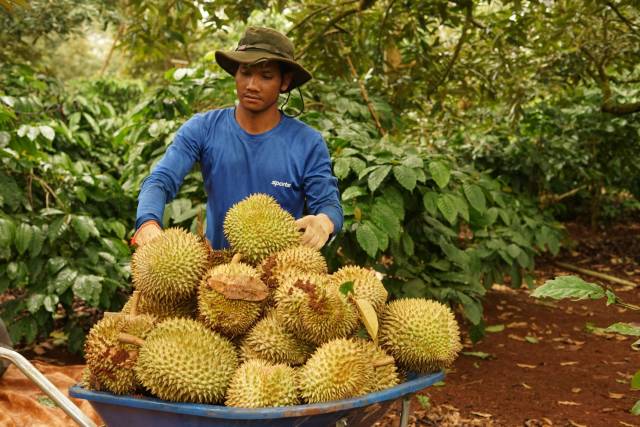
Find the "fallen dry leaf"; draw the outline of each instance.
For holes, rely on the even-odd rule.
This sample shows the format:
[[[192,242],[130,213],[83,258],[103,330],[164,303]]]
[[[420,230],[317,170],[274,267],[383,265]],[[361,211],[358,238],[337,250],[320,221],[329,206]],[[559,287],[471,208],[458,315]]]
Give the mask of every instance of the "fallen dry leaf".
[[[490,418],[494,415],[487,413],[480,412],[474,411],[469,412],[473,415],[475,415],[484,418]]]
[[[624,426],[631,427],[639,427],[636,425],[627,423],[623,421],[620,421],[619,419],[619,423]]]
[[[574,361],[568,361],[564,362],[560,362],[561,366],[566,366],[575,365],[579,363],[580,362]]]
[[[528,326],[527,322],[512,322],[508,324],[505,326],[508,328],[525,328]]]
[[[524,383],[521,383],[522,386],[527,389],[531,389],[533,388],[529,385],[523,382]]]
[[[516,363],[517,366],[522,368],[533,369],[537,367],[536,365],[532,365],[526,364]]]
[[[580,424],[573,421],[574,420],[569,419],[569,422],[571,426],[576,427],[588,427],[588,426],[584,424]]]
[[[617,409],[613,408],[607,408],[609,407],[601,409],[601,412],[607,413],[609,412],[613,412]]]
[[[570,390],[574,393],[579,393],[581,390],[581,388],[575,387]]]
[[[625,395],[621,393],[617,393],[609,392],[608,394],[609,398],[616,399],[620,399],[624,398]]]
[[[526,341],[524,337],[521,337],[517,335],[513,334],[509,334],[508,337],[509,338],[518,341],[524,342]]]
[[[270,289],[259,279],[249,276],[242,275],[234,276],[221,274],[217,274],[208,278],[208,285],[210,287],[223,295],[228,299],[252,301],[261,301],[267,298]]]
[[[557,401],[557,403],[561,405],[572,406],[578,406],[582,404],[580,403],[579,403],[571,401]]]

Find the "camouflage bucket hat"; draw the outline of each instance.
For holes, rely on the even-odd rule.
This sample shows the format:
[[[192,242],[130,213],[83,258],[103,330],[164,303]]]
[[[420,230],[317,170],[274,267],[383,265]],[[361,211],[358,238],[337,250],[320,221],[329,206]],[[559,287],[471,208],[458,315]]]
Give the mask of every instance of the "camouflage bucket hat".
[[[293,73],[292,81],[286,92],[288,92],[302,85],[311,79],[313,75],[301,65],[295,61],[293,43],[285,36],[274,29],[263,27],[248,27],[238,44],[237,48],[233,51],[226,52],[220,51],[215,52],[216,61],[225,71],[234,76],[240,64],[252,64],[267,60],[272,60],[281,62],[286,64],[288,69]]]

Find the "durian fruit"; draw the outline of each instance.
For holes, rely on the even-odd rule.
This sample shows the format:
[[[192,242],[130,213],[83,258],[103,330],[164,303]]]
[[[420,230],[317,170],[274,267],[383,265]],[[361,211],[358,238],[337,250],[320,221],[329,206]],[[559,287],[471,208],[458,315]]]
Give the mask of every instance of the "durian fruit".
[[[198,310],[200,319],[209,327],[230,337],[234,337],[246,333],[259,318],[264,305],[263,301],[249,301],[241,299],[230,299],[210,286],[209,279],[218,276],[251,278],[261,283],[257,270],[249,265],[239,262],[234,262],[214,267],[206,273],[201,282],[198,293]]]
[[[335,339],[324,344],[317,349],[304,366],[298,369],[299,380],[301,397],[308,403],[323,402],[348,398],[357,396],[367,393],[374,378],[374,368],[368,355],[360,344],[353,340],[347,339]]]
[[[138,350],[136,346],[121,343],[118,339],[119,334],[124,333],[135,335],[143,338],[154,328],[155,320],[154,316],[144,315],[129,316],[113,315],[104,318],[94,325],[87,336],[84,346],[85,359],[91,374],[90,381],[97,388],[110,391],[116,394],[126,394],[134,392],[139,385],[135,377],[133,369],[138,359]]]
[[[400,366],[409,370],[420,372],[433,372],[451,365],[462,348],[458,325],[452,312],[448,307],[437,301],[415,298],[405,298],[389,302],[380,322],[379,338],[381,346],[392,355]]]
[[[274,198],[265,194],[253,194],[231,207],[226,214],[223,226],[225,235],[235,252],[242,253],[244,258],[250,262],[256,264],[260,263],[263,259],[273,253],[299,244],[300,234],[296,227],[294,217],[280,206]]]
[[[181,317],[194,318],[196,313],[197,305],[197,300],[195,295],[187,300],[168,303],[148,298],[137,290],[133,293],[139,293],[137,308],[138,314],[147,314],[155,316],[160,321],[172,317]],[[130,313],[133,300],[132,295],[122,308],[121,313],[126,314]]]
[[[285,363],[292,366],[304,364],[315,348],[310,344],[297,338],[294,334],[288,332],[278,320],[275,311],[271,310],[260,320],[255,324],[244,338],[240,346],[241,356],[244,360],[253,359],[262,359],[274,363]]]
[[[366,393],[374,392],[390,388],[400,383],[400,376],[395,362],[391,356],[380,347],[371,341],[360,339],[355,340],[360,345],[366,356],[374,365],[374,376]]]
[[[208,251],[200,238],[193,234],[179,228],[168,228],[162,235],[137,249],[132,257],[132,276],[134,287],[142,292],[147,299],[153,299],[165,303],[187,300],[195,295],[197,287],[209,263]]]
[[[140,345],[138,361],[135,370],[137,378],[151,393],[161,399],[180,402],[219,403],[224,399],[229,382],[238,365],[236,350],[232,343],[227,339],[196,321],[191,319],[177,318],[166,320],[158,325]]]
[[[263,360],[256,359],[246,361],[238,368],[231,379],[227,393],[225,405],[229,406],[249,408],[270,407],[295,405],[299,403],[297,387],[297,377],[295,369],[285,364],[273,364]]]
[[[353,289],[354,297],[360,299],[364,299],[370,302],[378,315],[383,311],[388,295],[388,293],[381,280],[378,279],[373,271],[361,267],[350,265],[341,268],[330,276],[337,287],[346,282],[353,282]]]
[[[230,263],[232,259],[234,254],[232,250],[226,248],[221,250],[212,249],[209,253],[209,268],[224,264]]]
[[[305,273],[327,274],[328,271],[326,261],[319,250],[306,246],[298,245],[277,252],[264,259],[261,264],[262,279],[267,286],[272,289],[277,287],[282,276],[286,272],[290,270],[294,270]]]
[[[322,344],[332,339],[347,337],[357,328],[359,319],[356,309],[335,286],[330,285],[328,276],[324,275],[304,274],[298,274],[287,278],[278,288],[275,295],[277,315],[287,330],[293,333],[299,338],[317,345]]]

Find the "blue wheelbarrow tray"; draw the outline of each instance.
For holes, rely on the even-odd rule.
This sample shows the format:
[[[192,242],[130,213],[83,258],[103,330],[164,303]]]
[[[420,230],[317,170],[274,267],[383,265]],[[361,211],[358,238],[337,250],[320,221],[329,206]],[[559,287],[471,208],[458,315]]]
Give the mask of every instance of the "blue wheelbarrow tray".
[[[96,392],[85,389],[78,385],[73,386],[68,390],[71,397],[88,400],[103,419],[107,426],[146,427],[186,427],[207,426],[211,427],[234,426],[272,426],[283,427],[287,426],[324,427],[333,425],[344,418],[347,426],[371,426],[384,415],[396,400],[410,395],[444,379],[444,371],[420,376],[410,375],[408,381],[391,388],[353,398],[323,403],[267,408],[240,408],[217,405],[171,402],[149,397],[121,396],[106,392]]]

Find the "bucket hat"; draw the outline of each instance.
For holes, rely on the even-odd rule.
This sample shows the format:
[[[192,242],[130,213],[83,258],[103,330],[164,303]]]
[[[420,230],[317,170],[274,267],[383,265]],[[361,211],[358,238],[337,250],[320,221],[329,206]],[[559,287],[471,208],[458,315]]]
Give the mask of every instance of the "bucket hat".
[[[240,64],[253,64],[267,60],[272,60],[285,63],[293,75],[291,83],[285,92],[288,92],[304,84],[312,78],[311,73],[295,60],[294,53],[294,45],[288,38],[279,32],[273,29],[264,27],[248,27],[239,42],[237,48],[233,51],[215,51],[215,57],[216,61],[225,71],[234,76]]]

